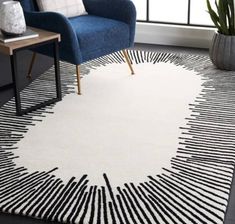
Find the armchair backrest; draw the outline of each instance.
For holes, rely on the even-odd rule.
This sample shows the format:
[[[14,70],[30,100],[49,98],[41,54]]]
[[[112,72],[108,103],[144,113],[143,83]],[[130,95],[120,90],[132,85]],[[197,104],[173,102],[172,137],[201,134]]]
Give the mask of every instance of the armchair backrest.
[[[18,0],[21,4],[22,7],[24,11],[30,12],[35,11],[39,11],[36,1],[37,0]]]

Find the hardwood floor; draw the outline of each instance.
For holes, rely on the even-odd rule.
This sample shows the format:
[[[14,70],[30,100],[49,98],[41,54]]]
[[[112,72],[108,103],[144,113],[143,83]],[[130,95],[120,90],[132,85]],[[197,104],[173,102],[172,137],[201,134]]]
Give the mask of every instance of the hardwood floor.
[[[208,50],[206,49],[185,48],[181,47],[175,47],[154,45],[136,44],[134,49],[149,51],[161,51],[181,53],[196,54],[208,55]],[[54,222],[48,222],[30,218],[0,213],[0,224],[43,224],[56,223]],[[22,75],[21,80],[21,88],[25,87],[29,82],[26,76],[27,69],[29,65],[31,56],[31,52],[24,52],[19,55],[19,58],[23,58],[23,60],[19,60],[19,70]],[[9,60],[7,57],[0,55],[0,86],[11,82],[10,68]],[[235,224],[235,181],[234,179],[232,186],[231,194],[225,220],[225,224]],[[33,73],[33,78],[37,77],[41,73],[49,68],[52,64],[52,59],[44,56],[39,56],[34,68]],[[10,99],[13,95],[13,91],[7,91],[0,93],[0,106]]]

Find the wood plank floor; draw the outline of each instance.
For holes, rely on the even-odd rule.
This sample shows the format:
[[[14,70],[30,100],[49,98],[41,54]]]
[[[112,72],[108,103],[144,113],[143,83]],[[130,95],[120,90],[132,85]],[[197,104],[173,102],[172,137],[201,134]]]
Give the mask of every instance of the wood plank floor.
[[[180,53],[197,54],[208,55],[208,49],[201,49],[178,47],[164,46],[154,45],[136,44],[134,48],[139,50],[152,51],[171,52]],[[0,224],[43,224],[56,223],[54,222],[48,222],[30,218],[0,213]],[[27,70],[30,62],[31,52],[24,52],[18,57],[25,60],[19,60],[19,71],[22,75],[21,80],[21,88],[25,87],[30,81],[26,78]],[[0,86],[11,82],[10,65],[9,60],[6,56],[0,55]],[[232,189],[228,208],[225,221],[225,224],[235,224],[235,179],[232,185]],[[34,75],[33,77],[37,77],[38,74],[40,74],[51,66],[53,60],[44,56],[39,56],[39,57],[33,71]],[[3,104],[13,96],[13,92],[11,90],[0,93],[0,106]]]

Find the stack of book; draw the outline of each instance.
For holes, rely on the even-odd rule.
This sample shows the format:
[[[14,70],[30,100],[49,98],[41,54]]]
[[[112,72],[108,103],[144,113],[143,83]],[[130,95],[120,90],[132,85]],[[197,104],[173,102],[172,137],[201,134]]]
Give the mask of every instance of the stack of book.
[[[1,33],[1,30],[0,33],[0,42],[7,43],[8,43],[16,41],[28,39],[37,37],[39,36],[38,33],[37,33],[32,30],[28,28],[27,28],[26,32],[21,35],[17,36],[6,36]]]

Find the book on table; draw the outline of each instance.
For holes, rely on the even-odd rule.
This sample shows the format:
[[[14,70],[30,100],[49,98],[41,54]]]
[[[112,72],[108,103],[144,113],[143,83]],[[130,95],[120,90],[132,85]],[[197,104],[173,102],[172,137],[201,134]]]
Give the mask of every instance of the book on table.
[[[21,34],[23,35],[16,36],[10,37],[12,36],[6,36],[1,33],[1,30],[0,33],[0,42],[7,43],[13,42],[16,41],[28,39],[38,37],[39,35],[39,34],[32,30],[28,28],[27,28],[25,32],[26,33]]]

